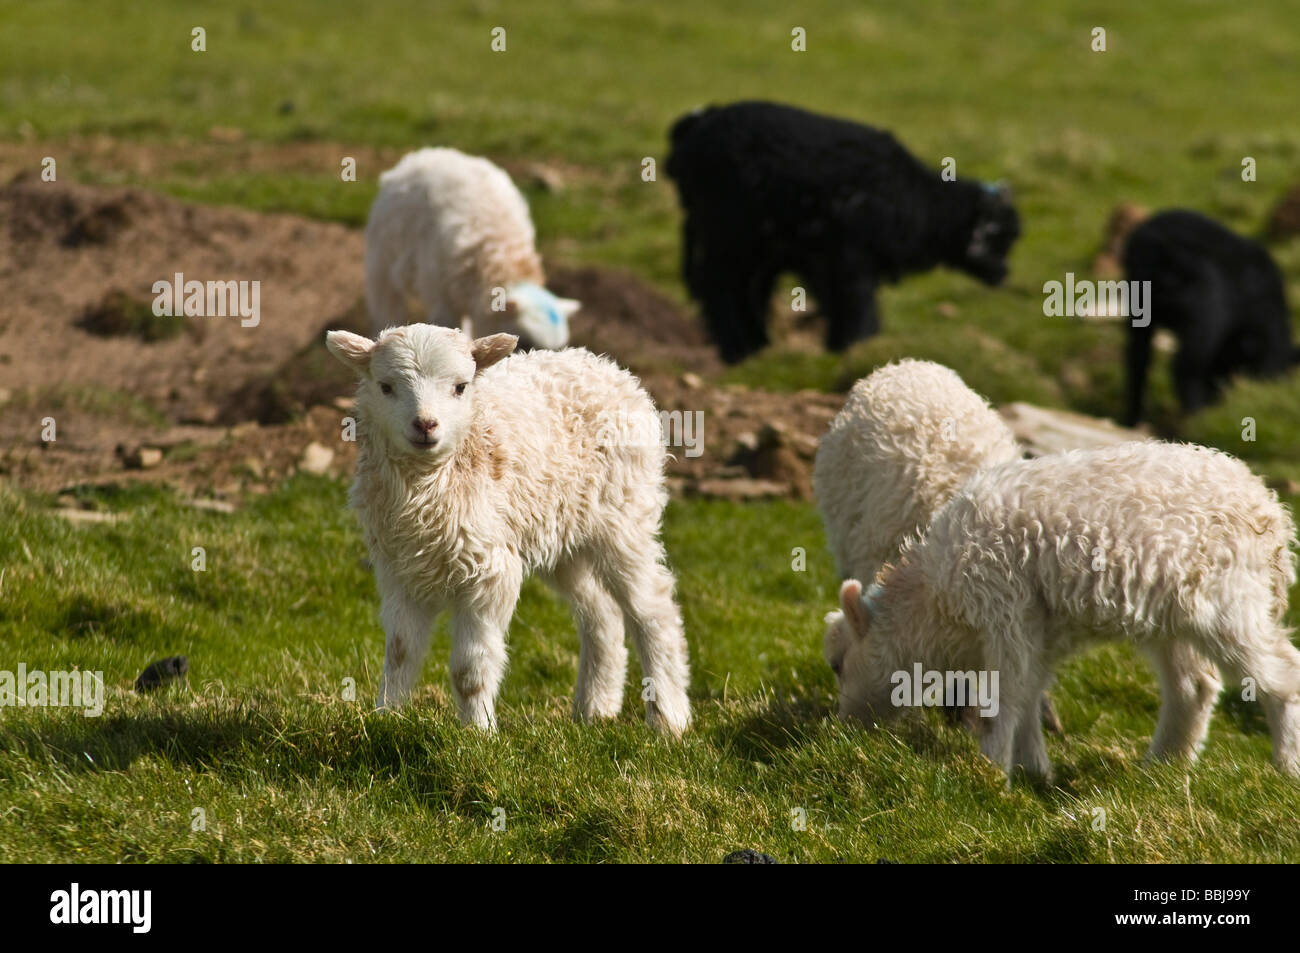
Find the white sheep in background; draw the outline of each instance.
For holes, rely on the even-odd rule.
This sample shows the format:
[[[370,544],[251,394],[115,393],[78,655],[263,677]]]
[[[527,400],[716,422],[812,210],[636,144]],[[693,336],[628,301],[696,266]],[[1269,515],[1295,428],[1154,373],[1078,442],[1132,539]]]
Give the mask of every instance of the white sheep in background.
[[[576,300],[558,298],[547,290],[527,203],[506,172],[489,161],[448,148],[426,148],[405,155],[396,166],[380,175],[380,191],[371,208],[366,229],[366,295],[374,333],[410,322],[410,302],[418,304],[420,319],[436,325],[465,329],[476,336],[507,331],[521,335],[530,346],[560,349],[568,342],[568,319],[580,306]]]
[[[1281,623],[1295,577],[1292,520],[1277,498],[1244,464],[1221,452],[1189,445],[1144,442],[1057,454],[982,470],[934,517],[923,537],[906,545],[898,566],[886,566],[865,596],[857,579],[843,583],[840,610],[827,615],[825,656],[839,678],[841,716],[867,721],[895,714],[896,673],[912,671],[917,662],[927,671],[998,673],[1000,696],[996,715],[985,719],[981,750],[1005,770],[1021,765],[1031,774],[1048,776],[1050,767],[1038,718],[1024,716],[1060,661],[1092,640],[1126,636],[1151,658],[1159,677],[1163,703],[1149,754],[1153,759],[1197,756],[1220,685],[1201,659],[1209,659],[1232,679],[1253,678],[1270,727],[1278,769],[1300,775],[1300,655]]]
[[[574,713],[584,719],[615,717],[621,708],[627,663],[623,623],[630,627],[646,680],[646,719],[660,730],[679,735],[690,723],[687,647],[658,531],[666,499],[663,441],[611,439],[621,421],[658,420],[652,402],[631,374],[583,349],[510,355],[517,340],[506,333],[472,340],[460,330],[417,324],[385,331],[377,341],[343,331],[328,332],[327,348],[360,378],[356,401],[360,455],[349,502],[359,515],[381,596],[386,653],[379,707],[396,707],[409,698],[430,642],[435,617],[445,607],[452,611],[451,681],[462,722],[487,729],[495,727],[495,697],[506,666],[506,633],[525,575],[540,574],[572,603],[581,640]]]
[[[853,386],[844,405],[819,442],[812,478],[814,494],[823,518],[829,547],[841,578],[872,579],[884,562],[895,557],[905,538],[927,525],[932,515],[980,468],[1016,459],[1022,454],[1010,429],[984,399],[967,387],[954,371],[933,362],[905,359],[879,368]]]

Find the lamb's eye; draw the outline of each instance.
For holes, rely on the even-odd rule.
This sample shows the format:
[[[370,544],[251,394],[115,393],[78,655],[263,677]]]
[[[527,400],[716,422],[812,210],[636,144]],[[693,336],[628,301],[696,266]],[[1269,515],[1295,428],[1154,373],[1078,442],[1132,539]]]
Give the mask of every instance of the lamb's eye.
[[[392,385],[388,383],[381,383],[380,386],[381,392],[386,395],[392,395],[393,391]]]
[[[462,396],[467,386],[468,382],[457,383],[454,388],[454,392],[455,396]]]

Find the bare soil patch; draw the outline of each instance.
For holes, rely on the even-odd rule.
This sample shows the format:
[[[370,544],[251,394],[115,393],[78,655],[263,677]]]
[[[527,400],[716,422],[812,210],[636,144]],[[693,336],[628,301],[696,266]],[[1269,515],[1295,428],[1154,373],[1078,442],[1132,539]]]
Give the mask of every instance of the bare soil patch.
[[[340,439],[354,384],[323,348],[325,330],[368,328],[363,299],[363,237],[358,230],[294,216],[192,204],[140,189],[48,183],[27,176],[0,189],[0,477],[23,487],[57,494],[79,485],[144,480],[171,483],[187,495],[235,499],[261,491],[299,469],[346,474],[354,462],[355,446]],[[821,393],[771,393],[715,383],[722,368],[692,311],[631,275],[599,268],[550,265],[553,288],[585,303],[573,322],[575,343],[609,355],[638,374],[663,410],[703,413],[702,452],[696,457],[675,446],[671,475],[678,492],[738,497],[807,495],[815,442],[842,399]],[[180,273],[189,281],[260,281],[260,322],[244,327],[238,315],[164,318],[152,315],[153,285]],[[56,440],[41,439],[47,417],[54,420]]]

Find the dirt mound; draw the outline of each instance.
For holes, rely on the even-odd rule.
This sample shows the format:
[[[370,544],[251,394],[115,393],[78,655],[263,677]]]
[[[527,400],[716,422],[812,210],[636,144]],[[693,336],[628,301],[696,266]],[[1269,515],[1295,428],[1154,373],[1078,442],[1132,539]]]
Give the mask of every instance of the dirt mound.
[[[358,230],[291,216],[191,204],[137,189],[89,187],[24,178],[0,189],[0,283],[7,293],[0,315],[0,475],[21,485],[53,492],[78,484],[161,479],[191,492],[227,496],[263,489],[298,468],[348,471],[356,448],[340,440],[340,420],[348,413],[354,382],[323,348],[326,329],[367,330],[363,300],[363,236]],[[550,267],[554,290],[584,302],[573,322],[573,342],[607,354],[637,373],[664,410],[699,420],[693,448],[675,444],[673,474],[679,491],[742,497],[807,494],[810,461],[818,437],[841,399],[825,394],[772,394],[712,383],[722,369],[693,312],[633,276],[605,269]],[[181,299],[162,315],[166,286],[188,301],[190,284],[217,306],[186,312]],[[52,419],[56,439],[41,438]]]

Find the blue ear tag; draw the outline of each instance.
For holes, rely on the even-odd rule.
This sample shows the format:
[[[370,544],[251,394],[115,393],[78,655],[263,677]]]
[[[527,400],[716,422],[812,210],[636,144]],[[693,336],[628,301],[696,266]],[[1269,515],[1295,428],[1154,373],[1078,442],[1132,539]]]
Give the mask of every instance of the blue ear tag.
[[[990,194],[996,195],[1000,193],[1000,187],[995,183],[980,182],[981,186],[984,191]]]
[[[557,309],[552,305],[548,305],[548,316],[550,321],[553,326],[560,326],[562,319]]]

